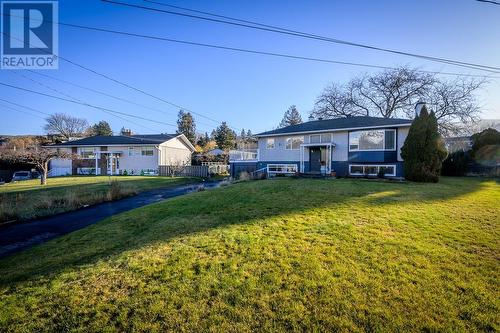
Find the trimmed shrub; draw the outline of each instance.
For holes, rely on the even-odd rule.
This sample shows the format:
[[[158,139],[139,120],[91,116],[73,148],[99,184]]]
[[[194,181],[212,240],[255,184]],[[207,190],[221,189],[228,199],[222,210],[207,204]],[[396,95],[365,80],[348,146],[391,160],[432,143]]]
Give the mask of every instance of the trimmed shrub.
[[[410,127],[409,132],[401,151],[401,155],[404,160],[404,166],[405,178],[412,181],[421,182],[438,182],[442,166],[442,161],[446,158],[447,154],[443,141],[438,131],[437,120],[433,111],[429,114],[425,105],[419,114],[415,119]]]

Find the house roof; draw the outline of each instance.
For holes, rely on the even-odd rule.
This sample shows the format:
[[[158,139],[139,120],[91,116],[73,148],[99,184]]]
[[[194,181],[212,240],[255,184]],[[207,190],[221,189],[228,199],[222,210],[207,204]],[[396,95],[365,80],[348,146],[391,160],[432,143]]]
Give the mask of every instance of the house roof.
[[[178,136],[178,134],[154,134],[150,135],[142,135],[120,136],[94,136],[81,139],[77,140],[68,141],[63,143],[53,145],[51,146],[58,147],[64,147],[87,146],[97,146],[120,145],[136,145],[159,144],[169,140]]]
[[[257,136],[271,136],[283,134],[301,133],[308,132],[319,132],[333,130],[361,129],[364,128],[373,128],[389,126],[408,126],[412,123],[412,119],[385,118],[362,116],[355,117],[351,117],[312,121],[264,132],[257,134]]]

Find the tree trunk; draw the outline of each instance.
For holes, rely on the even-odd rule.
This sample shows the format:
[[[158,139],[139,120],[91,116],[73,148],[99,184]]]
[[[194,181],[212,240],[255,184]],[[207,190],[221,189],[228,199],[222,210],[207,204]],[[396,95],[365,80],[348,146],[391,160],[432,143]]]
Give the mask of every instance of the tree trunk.
[[[48,162],[45,162],[41,168],[41,185],[45,185],[47,184],[48,170]]]

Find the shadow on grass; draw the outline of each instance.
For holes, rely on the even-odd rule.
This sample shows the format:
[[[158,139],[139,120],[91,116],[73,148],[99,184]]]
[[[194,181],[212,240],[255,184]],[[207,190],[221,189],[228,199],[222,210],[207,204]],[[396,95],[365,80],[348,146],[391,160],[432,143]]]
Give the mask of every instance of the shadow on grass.
[[[310,209],[320,209],[337,205],[356,204],[379,206],[389,203],[393,204],[396,197],[400,203],[427,202],[450,199],[480,190],[485,180],[473,179],[448,178],[437,184],[397,183],[376,182],[363,180],[326,180],[286,179],[240,183],[208,192],[196,193],[147,206],[109,218],[104,221],[7,258],[0,260],[0,287],[14,287],[17,283],[42,277],[47,278],[56,274],[100,261],[109,259],[126,251],[135,250],[161,243],[167,242],[171,239],[227,226],[254,222],[258,220],[280,215],[303,212]]]

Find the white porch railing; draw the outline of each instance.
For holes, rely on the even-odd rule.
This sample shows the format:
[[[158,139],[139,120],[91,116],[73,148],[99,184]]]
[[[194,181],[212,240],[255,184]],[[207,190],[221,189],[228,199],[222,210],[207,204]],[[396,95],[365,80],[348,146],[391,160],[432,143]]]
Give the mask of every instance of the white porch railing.
[[[267,173],[268,175],[279,174],[294,174],[298,172],[298,168],[297,164],[268,164],[267,167]]]
[[[229,153],[229,160],[232,161],[258,161],[259,153],[258,154],[258,149],[247,149],[245,150],[231,150]]]

